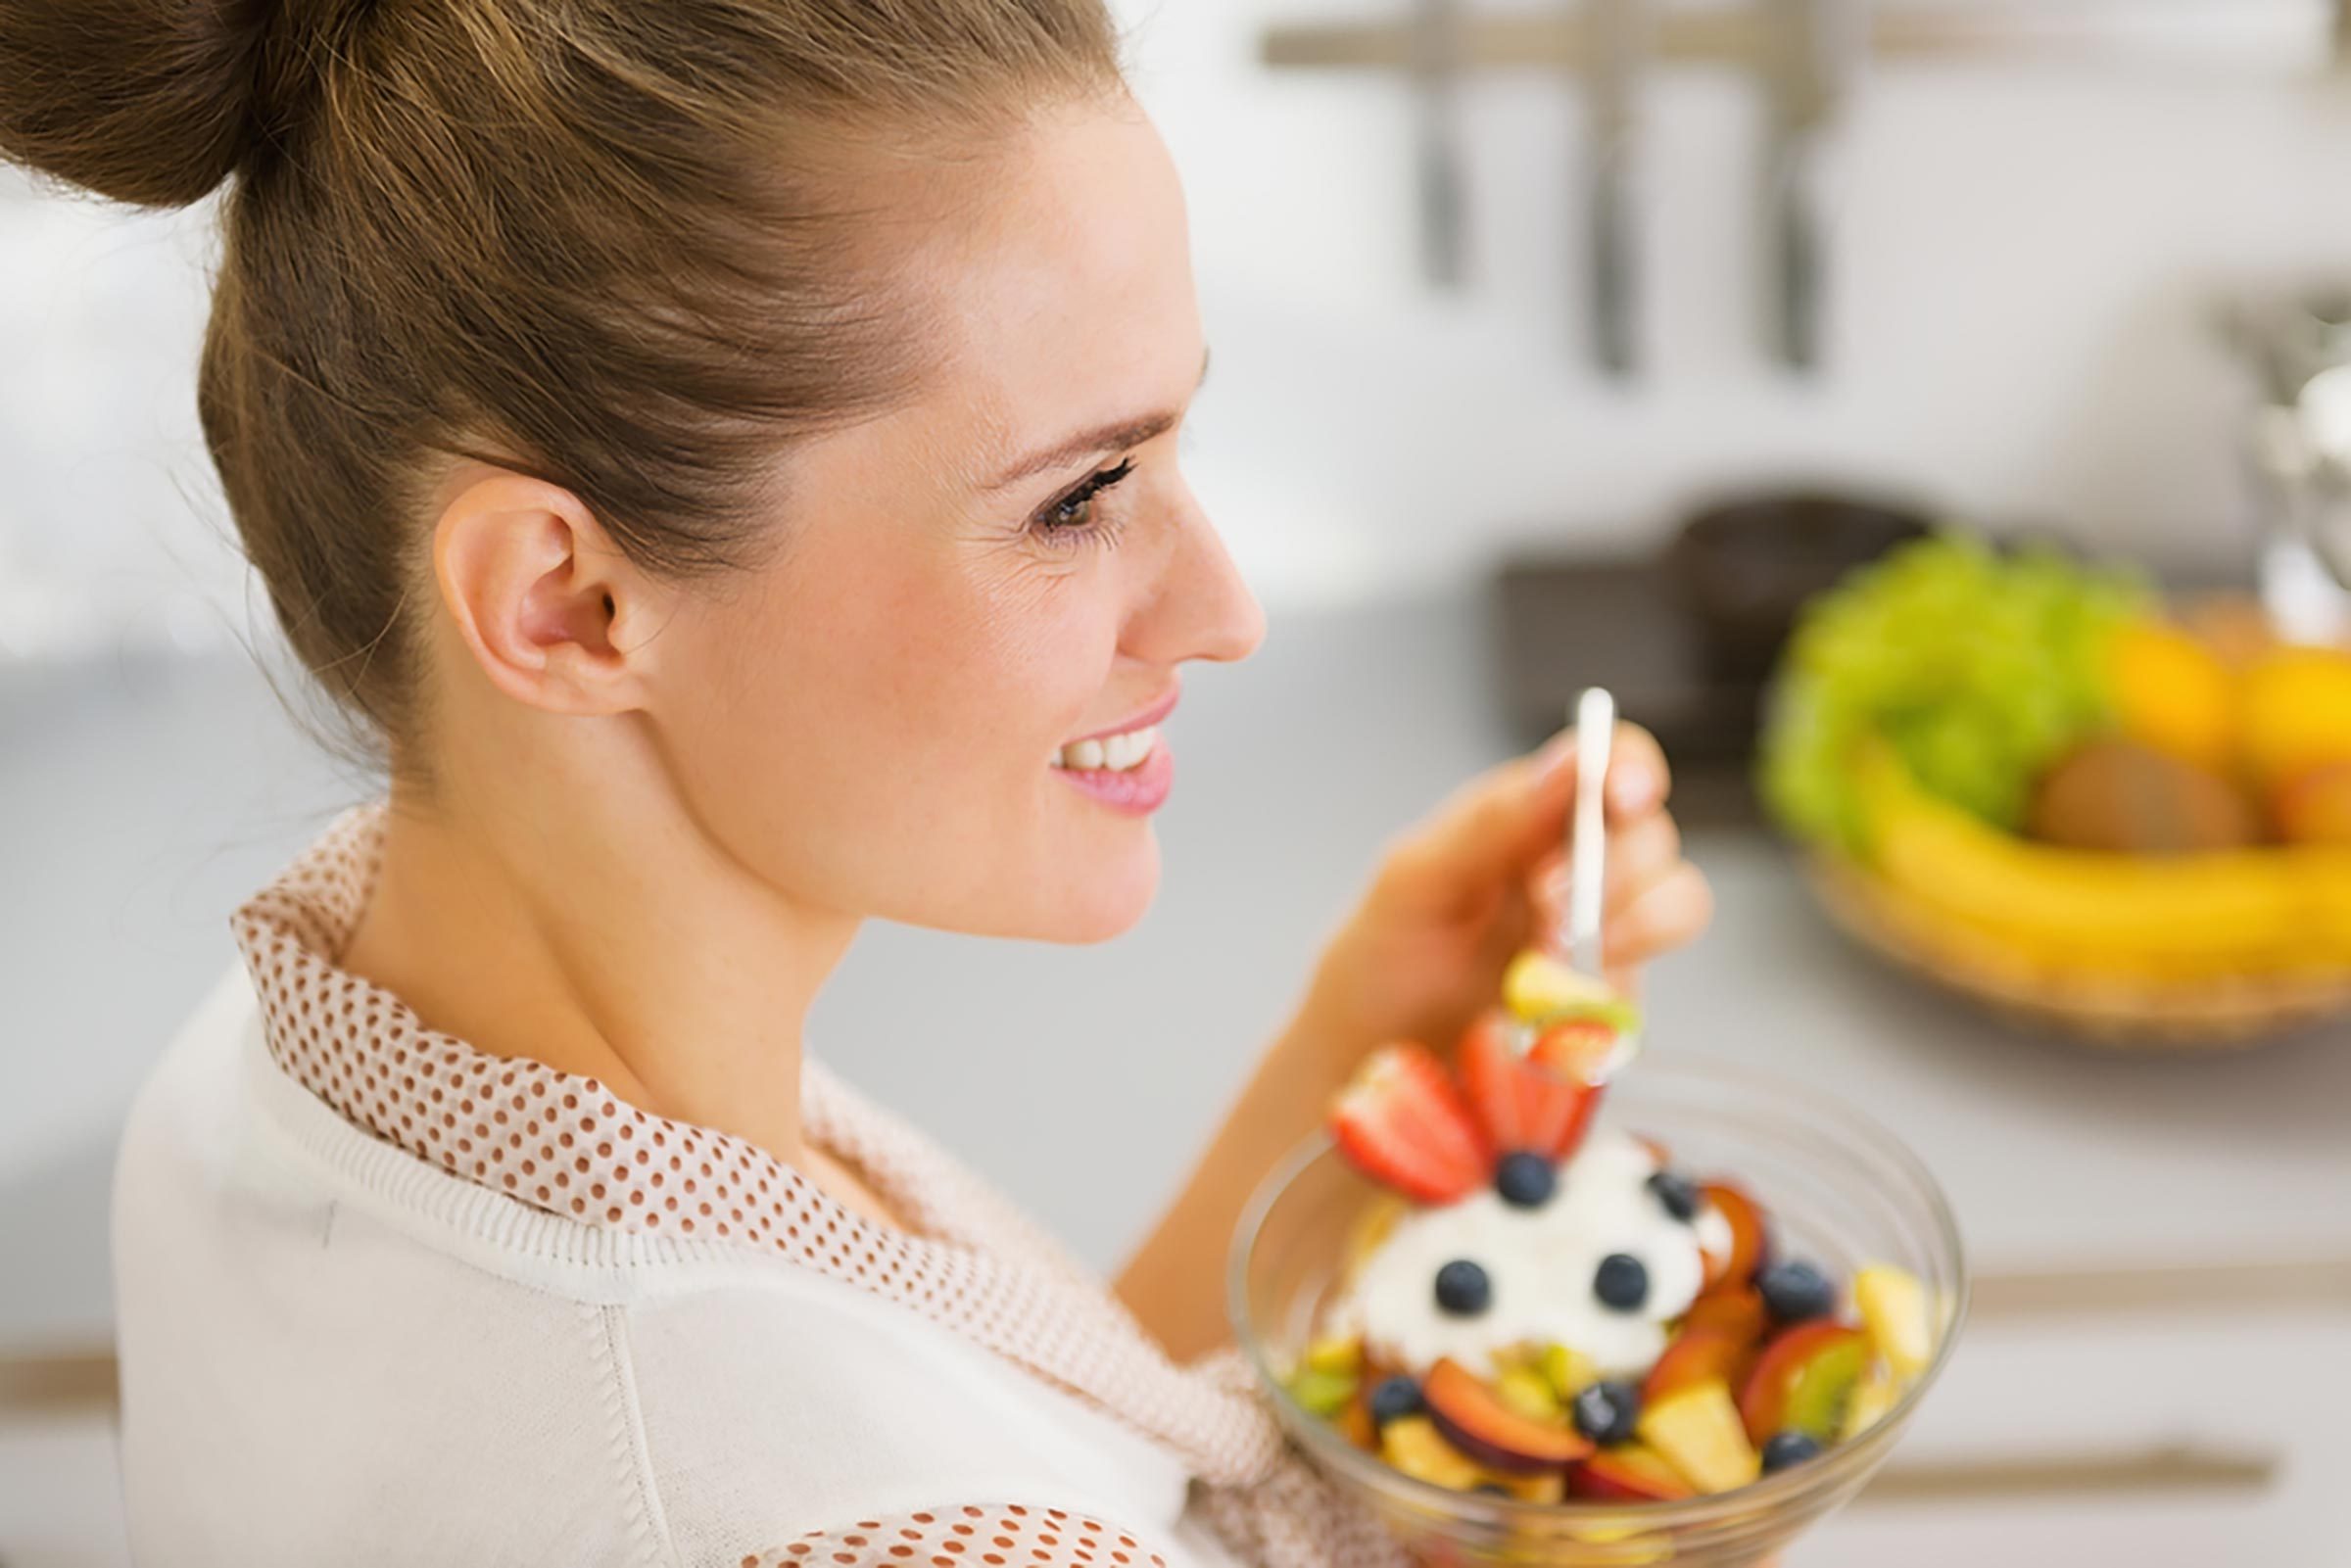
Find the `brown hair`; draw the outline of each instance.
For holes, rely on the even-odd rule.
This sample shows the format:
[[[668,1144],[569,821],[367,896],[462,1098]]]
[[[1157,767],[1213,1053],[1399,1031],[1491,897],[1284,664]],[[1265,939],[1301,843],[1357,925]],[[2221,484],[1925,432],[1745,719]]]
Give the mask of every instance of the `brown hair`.
[[[936,341],[913,297],[893,286],[876,171],[975,156],[1045,104],[1115,92],[1122,77],[1117,34],[1101,0],[0,0],[0,154],[106,196],[144,206],[184,206],[226,182],[222,254],[198,388],[203,424],[245,547],[297,652],[336,694],[393,739],[413,728],[418,685],[404,601],[418,572],[414,524],[429,453],[483,456],[571,489],[636,562],[677,575],[725,569],[751,557],[754,516],[792,441],[890,404],[920,380]]]

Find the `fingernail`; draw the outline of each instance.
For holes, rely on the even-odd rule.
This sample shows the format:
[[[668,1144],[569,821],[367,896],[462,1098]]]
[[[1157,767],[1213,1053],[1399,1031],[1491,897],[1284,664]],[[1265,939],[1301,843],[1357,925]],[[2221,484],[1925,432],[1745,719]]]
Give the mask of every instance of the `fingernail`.
[[[1576,755],[1573,734],[1569,732],[1555,736],[1539,752],[1536,777],[1539,782],[1554,779]]]
[[[1633,765],[1615,774],[1609,781],[1609,792],[1613,804],[1619,812],[1628,813],[1646,806],[1653,797],[1655,785],[1653,770],[1644,765]]]

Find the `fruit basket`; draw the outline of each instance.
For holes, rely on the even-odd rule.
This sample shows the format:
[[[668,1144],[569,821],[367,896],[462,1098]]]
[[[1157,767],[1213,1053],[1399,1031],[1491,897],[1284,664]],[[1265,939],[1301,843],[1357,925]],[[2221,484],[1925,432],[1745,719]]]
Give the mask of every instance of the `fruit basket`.
[[[1831,920],[1860,945],[1914,974],[2034,1027],[2101,1046],[2170,1050],[2246,1046],[2351,1011],[2351,650],[2279,644],[2243,605],[2169,610],[2133,579],[2045,552],[2010,553],[1947,533],[1907,547],[1857,573],[1807,609],[1776,679],[1762,755],[1762,788],[1777,818],[1805,847],[1811,886]]]
[[[1813,891],[1832,921],[1855,942],[1912,974],[2026,1025],[2108,1048],[2204,1050],[2248,1046],[2351,1012],[2351,974],[2326,969],[2305,973],[2116,974],[2049,957],[1960,921],[1847,857],[1822,855],[1808,865]]]

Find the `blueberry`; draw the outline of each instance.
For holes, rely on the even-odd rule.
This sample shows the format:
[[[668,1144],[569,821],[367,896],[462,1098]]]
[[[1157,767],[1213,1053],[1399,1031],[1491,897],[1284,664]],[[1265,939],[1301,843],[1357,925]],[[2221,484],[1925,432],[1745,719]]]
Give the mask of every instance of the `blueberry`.
[[[1476,1262],[1465,1259],[1457,1259],[1444,1264],[1438,1271],[1435,1281],[1435,1296],[1438,1306],[1449,1314],[1467,1316],[1483,1313],[1491,1304],[1492,1291],[1488,1273]]]
[[[1773,1317],[1785,1325],[1824,1316],[1835,1310],[1836,1290],[1818,1267],[1806,1261],[1793,1260],[1770,1265],[1759,1274],[1756,1284]]]
[[[1419,1386],[1412,1376],[1399,1374],[1388,1377],[1375,1387],[1368,1402],[1368,1411],[1376,1427],[1383,1426],[1392,1421],[1419,1413],[1425,1407]]]
[[[1623,1254],[1614,1254],[1604,1259],[1596,1272],[1595,1293],[1604,1305],[1619,1311],[1639,1310],[1647,1302],[1650,1287],[1646,1267],[1639,1259]]]
[[[1536,1209],[1549,1202],[1557,1189],[1557,1169],[1547,1158],[1530,1151],[1518,1151],[1505,1156],[1500,1163],[1496,1182],[1497,1190],[1506,1203],[1519,1209]]]
[[[1632,1440],[1640,1413],[1640,1394],[1636,1385],[1621,1380],[1592,1383],[1577,1394],[1572,1402],[1572,1416],[1578,1431],[1598,1445],[1608,1446]]]
[[[1820,1443],[1807,1432],[1791,1429],[1778,1432],[1765,1442],[1761,1451],[1762,1471],[1768,1474],[1814,1458],[1822,1451]]]
[[[1687,1223],[1695,1219],[1702,1199],[1697,1184],[1678,1172],[1660,1169],[1648,1178],[1647,1187],[1655,1196],[1666,1212],[1675,1219]]]

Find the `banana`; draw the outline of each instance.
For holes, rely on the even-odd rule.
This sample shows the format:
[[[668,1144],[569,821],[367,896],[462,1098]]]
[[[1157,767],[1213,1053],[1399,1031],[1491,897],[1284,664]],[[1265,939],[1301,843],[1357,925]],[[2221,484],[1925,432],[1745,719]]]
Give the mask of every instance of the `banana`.
[[[1950,916],[2047,957],[2094,967],[2165,974],[2334,969],[2351,962],[2351,851],[2257,849],[2166,858],[2125,856],[2056,848],[2011,837],[1920,788],[1890,745],[1876,741],[1856,757],[1856,790],[1867,818],[1871,857],[1880,876]]]

